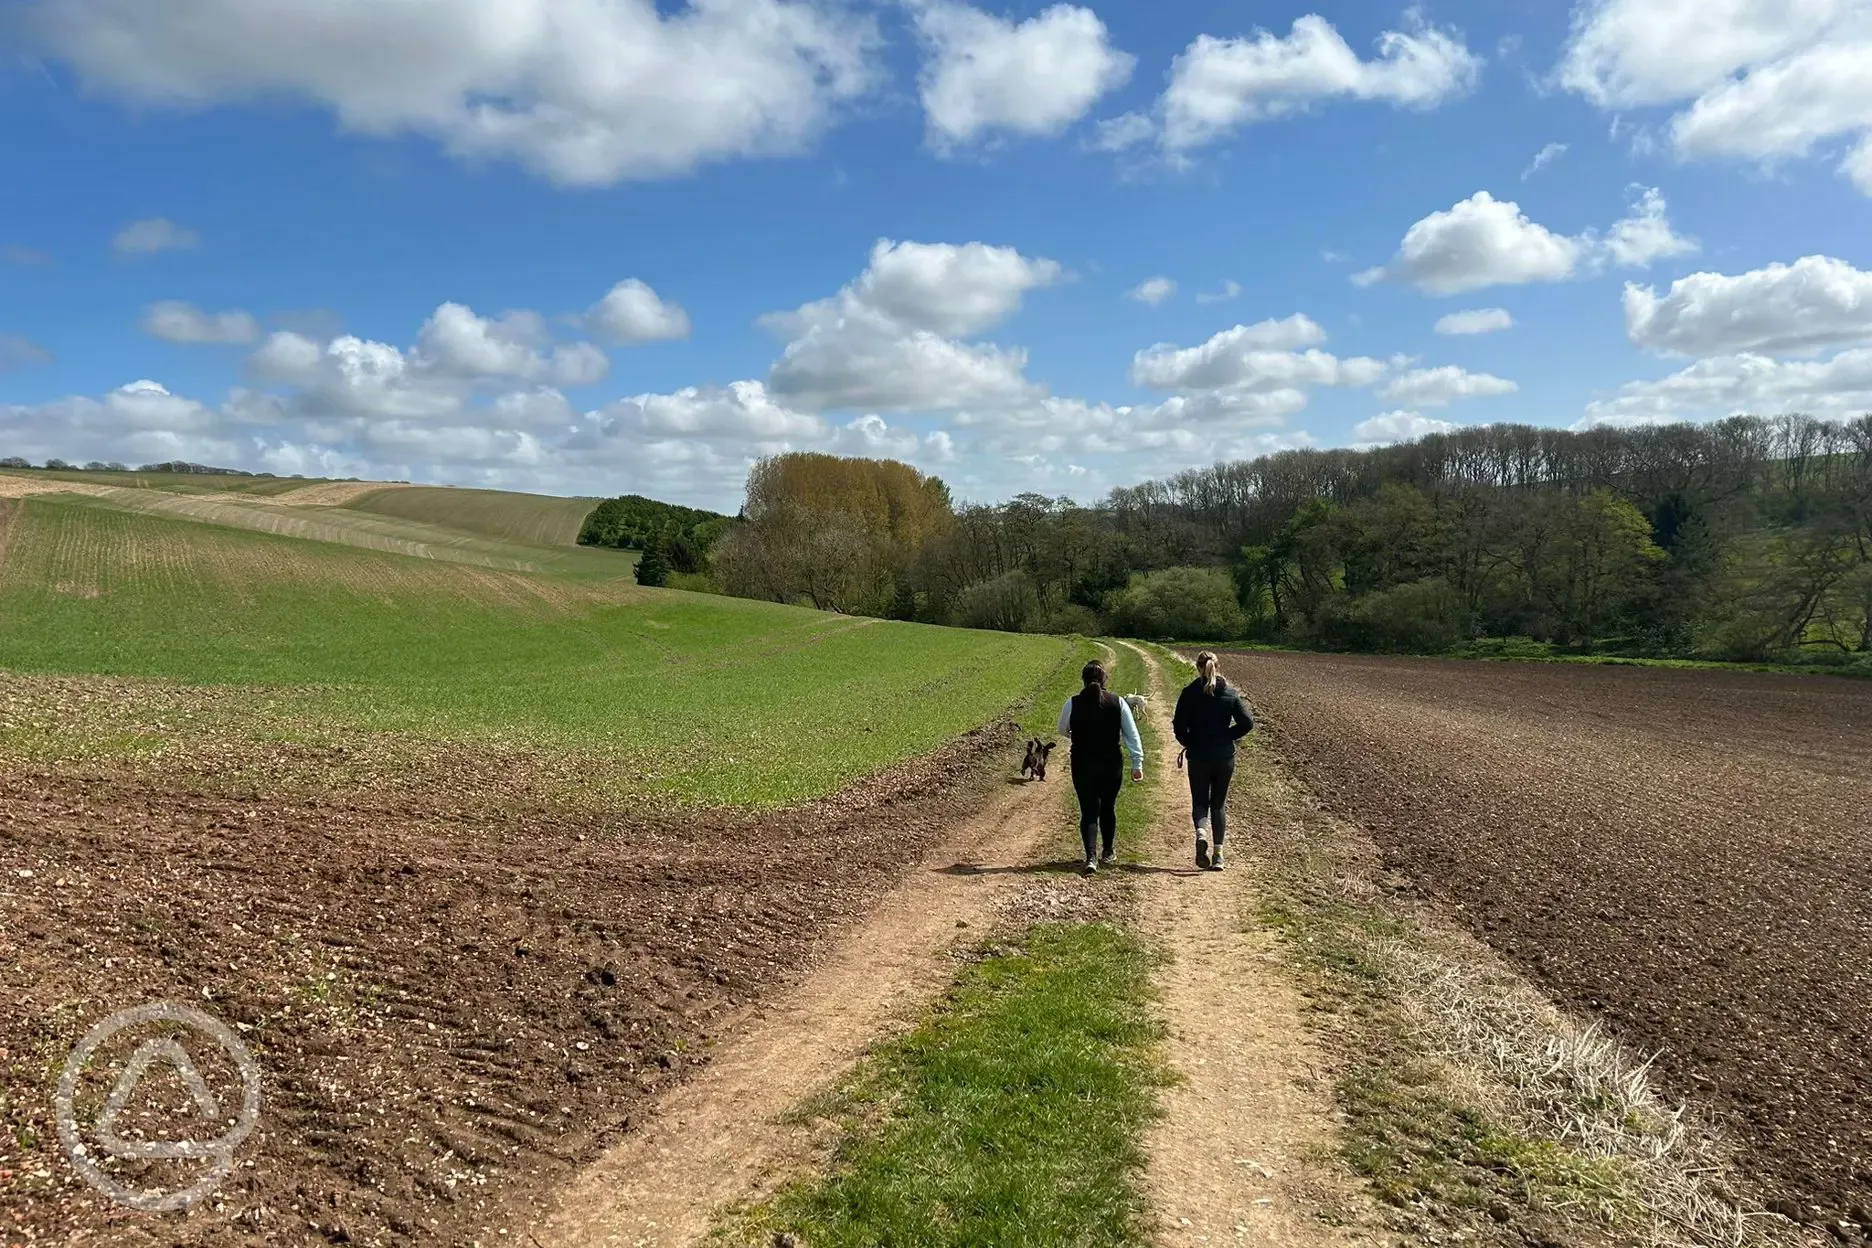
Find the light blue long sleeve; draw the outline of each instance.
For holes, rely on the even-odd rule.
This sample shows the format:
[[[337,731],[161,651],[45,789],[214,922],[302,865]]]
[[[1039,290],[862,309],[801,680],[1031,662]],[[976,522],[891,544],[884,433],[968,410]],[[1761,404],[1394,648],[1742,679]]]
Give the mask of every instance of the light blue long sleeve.
[[[1141,770],[1144,765],[1144,752],[1140,734],[1129,705],[1123,698],[1118,698],[1121,720],[1121,735],[1123,746],[1129,757],[1133,771]],[[1063,707],[1057,725],[1058,736],[1071,738],[1072,699],[1068,698]]]

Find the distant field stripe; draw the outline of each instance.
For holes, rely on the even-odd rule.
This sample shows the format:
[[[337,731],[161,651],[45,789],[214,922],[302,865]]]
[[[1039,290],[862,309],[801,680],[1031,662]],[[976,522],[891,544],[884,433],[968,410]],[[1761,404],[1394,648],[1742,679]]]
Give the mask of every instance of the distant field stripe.
[[[581,524],[599,500],[556,497],[484,490],[409,486],[364,492],[343,504],[346,509],[446,527],[511,542],[548,547],[574,546]]]

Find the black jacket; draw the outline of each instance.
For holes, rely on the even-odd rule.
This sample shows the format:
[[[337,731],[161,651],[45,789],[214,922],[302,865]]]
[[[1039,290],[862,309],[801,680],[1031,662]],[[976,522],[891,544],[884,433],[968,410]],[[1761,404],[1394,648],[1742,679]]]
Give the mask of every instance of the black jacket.
[[[1192,761],[1221,761],[1234,759],[1236,741],[1253,730],[1255,722],[1238,692],[1218,675],[1215,692],[1207,692],[1200,676],[1180,692],[1173,722],[1174,735]]]

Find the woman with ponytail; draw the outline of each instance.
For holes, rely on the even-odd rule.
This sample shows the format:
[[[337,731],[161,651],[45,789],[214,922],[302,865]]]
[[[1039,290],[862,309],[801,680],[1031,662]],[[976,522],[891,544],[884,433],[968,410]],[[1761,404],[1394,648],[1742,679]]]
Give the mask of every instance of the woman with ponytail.
[[[1195,857],[1198,868],[1220,870],[1224,868],[1224,843],[1227,829],[1226,800],[1234,769],[1237,741],[1254,729],[1254,721],[1240,695],[1220,674],[1216,654],[1205,650],[1197,655],[1198,677],[1180,692],[1173,722],[1174,735],[1186,752],[1195,834]]]

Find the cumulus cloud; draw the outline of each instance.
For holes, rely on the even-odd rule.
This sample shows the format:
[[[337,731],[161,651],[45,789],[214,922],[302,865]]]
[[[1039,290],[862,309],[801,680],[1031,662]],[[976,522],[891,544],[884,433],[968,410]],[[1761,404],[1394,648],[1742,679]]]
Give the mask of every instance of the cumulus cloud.
[[[113,238],[113,248],[121,254],[150,254],[168,250],[190,249],[197,245],[200,237],[193,231],[179,226],[167,218],[151,218],[132,222],[121,229]]]
[[[1590,402],[1578,427],[1659,423],[1741,413],[1774,414],[1796,411],[1823,415],[1855,416],[1872,410],[1872,348],[1855,348],[1823,360],[1778,360],[1763,354],[1743,353],[1706,358],[1662,379],[1630,382],[1609,398]]]
[[[1325,331],[1309,317],[1298,313],[1286,318],[1236,326],[1220,332],[1198,346],[1180,349],[1172,344],[1158,344],[1137,353],[1130,371],[1134,384],[1160,390],[1202,390],[1238,385],[1253,378],[1266,380],[1303,375],[1320,379],[1311,384],[1337,384],[1337,371],[1343,363],[1361,371],[1365,366],[1354,361],[1341,361],[1326,352],[1310,351],[1304,356],[1294,354],[1296,349],[1315,346],[1326,341]]]
[[[1086,115],[1098,98],[1128,81],[1135,59],[1112,45],[1107,29],[1091,9],[1058,3],[1019,24],[960,3],[934,0],[916,8],[915,24],[928,53],[920,77],[920,92],[932,145],[943,152],[1001,133],[1027,137],[1055,136]]]
[[[791,410],[773,399],[760,381],[742,381],[718,388],[689,387],[670,394],[647,394],[614,401],[593,412],[590,420],[608,435],[623,433],[656,437],[690,437],[737,443],[773,443],[796,439],[816,439],[824,436],[829,427],[816,416]]]
[[[1243,289],[1239,283],[1230,279],[1224,281],[1219,289],[1212,292],[1199,292],[1195,297],[1197,303],[1202,304],[1229,301],[1239,297]]]
[[[603,378],[609,371],[609,359],[589,342],[548,346],[544,317],[529,311],[510,312],[497,319],[478,316],[469,307],[451,302],[441,305],[419,331],[412,362],[417,369],[440,377],[470,379],[511,379],[563,386],[589,385]]]
[[[1629,215],[1615,223],[1602,243],[1603,255],[1617,266],[1637,268],[1647,267],[1659,260],[1697,252],[1700,248],[1694,240],[1676,234],[1668,220],[1665,200],[1657,188],[1641,188],[1637,201]]]
[[[37,460],[54,455],[81,458],[159,460],[174,458],[231,458],[241,449],[228,435],[228,422],[221,412],[197,401],[176,395],[154,381],[138,380],[112,391],[100,398],[74,397],[36,406],[0,405],[0,437],[13,453]]]
[[[51,363],[54,357],[48,350],[21,336],[9,334],[0,334],[0,373],[22,369]]]
[[[1559,234],[1529,219],[1516,202],[1498,200],[1483,190],[1449,209],[1431,213],[1410,227],[1390,265],[1366,270],[1353,278],[1361,286],[1380,281],[1406,282],[1431,295],[1446,296],[1497,286],[1566,280],[1609,263],[1627,267],[1644,267],[1660,259],[1696,251],[1697,243],[1676,234],[1669,223],[1663,195],[1653,188],[1642,188],[1629,215],[1617,222],[1603,240],[1590,230],[1576,237]]]
[[[1468,51],[1459,35],[1412,20],[1407,31],[1387,31],[1377,39],[1377,57],[1363,61],[1324,17],[1309,15],[1298,18],[1285,38],[1264,30],[1242,38],[1197,37],[1173,63],[1168,86],[1160,102],[1162,145],[1171,152],[1184,152],[1216,141],[1243,125],[1285,117],[1335,98],[1389,103],[1399,107],[1430,108],[1470,91],[1479,76],[1481,60]]]
[[[1626,285],[1624,307],[1628,336],[1635,345],[1662,352],[1698,356],[1751,352],[1772,353],[1804,352],[1872,339],[1872,276],[1841,260],[1817,255],[1802,258],[1791,265],[1777,263],[1734,276],[1703,272],[1677,280],[1662,297],[1650,286]]]
[[[1460,399],[1498,396],[1517,392],[1518,386],[1515,382],[1484,373],[1473,373],[1456,366],[1442,366],[1408,371],[1393,378],[1378,392],[1380,397],[1389,401],[1418,406],[1441,406]]]
[[[1154,306],[1160,304],[1173,296],[1177,289],[1177,283],[1170,278],[1159,276],[1147,279],[1127,292],[1127,297],[1139,302]]]
[[[1579,12],[1557,73],[1560,82],[1606,110],[1688,104],[1672,117],[1668,131],[1676,152],[1683,157],[1729,156],[1765,162],[1808,156],[1818,145],[1843,138],[1862,144],[1872,139],[1872,92],[1864,68],[1872,56],[1872,6],[1861,0],[1593,0]],[[1872,179],[1863,178],[1862,145],[1847,155],[1840,170],[1871,195]]]
[[[212,344],[227,345],[243,345],[255,341],[259,335],[259,326],[248,312],[236,310],[208,314],[188,302],[170,300],[152,304],[145,311],[141,324],[146,333],[173,343],[188,345]]]
[[[1366,419],[1355,426],[1352,435],[1356,443],[1362,446],[1375,446],[1410,441],[1432,434],[1449,433],[1460,427],[1452,422],[1424,416],[1414,411],[1395,410]]]
[[[1448,314],[1438,319],[1434,327],[1436,333],[1448,336],[1460,336],[1479,335],[1511,329],[1515,322],[1508,311],[1498,307],[1461,311]]]
[[[1027,292],[1059,282],[1064,272],[1055,261],[1025,257],[1013,249],[972,242],[964,245],[881,241],[874,246],[867,270],[833,297],[762,318],[765,325],[789,340],[768,381],[776,394],[813,410],[864,408],[892,411],[927,410],[1018,399],[1038,392],[1024,377],[1025,351],[961,340],[985,332],[1014,314]]]
[[[618,345],[627,345],[687,338],[691,331],[691,322],[686,312],[680,305],[662,300],[650,286],[640,280],[633,278],[617,282],[601,300],[587,311],[584,321],[588,331]]]
[[[28,32],[39,50],[68,64],[87,86],[134,103],[194,107],[244,100],[295,97],[331,109],[345,128],[368,135],[424,134],[463,158],[508,158],[561,183],[589,185],[684,174],[709,161],[801,151],[831,122],[840,105],[867,91],[877,79],[875,21],[853,9],[801,0],[701,0],[679,7],[643,0],[478,0],[386,7],[343,0],[256,4],[248,0],[41,0],[30,10]]]

